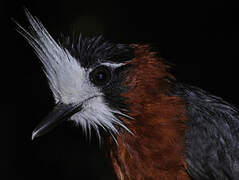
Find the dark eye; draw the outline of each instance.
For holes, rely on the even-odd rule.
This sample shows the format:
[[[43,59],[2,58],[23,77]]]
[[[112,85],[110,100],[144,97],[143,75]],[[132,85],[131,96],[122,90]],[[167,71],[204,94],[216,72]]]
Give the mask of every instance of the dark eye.
[[[111,73],[110,69],[106,66],[98,66],[100,67],[96,67],[92,72],[91,71],[89,75],[90,79],[91,82],[98,86],[103,86],[107,84],[111,79]]]

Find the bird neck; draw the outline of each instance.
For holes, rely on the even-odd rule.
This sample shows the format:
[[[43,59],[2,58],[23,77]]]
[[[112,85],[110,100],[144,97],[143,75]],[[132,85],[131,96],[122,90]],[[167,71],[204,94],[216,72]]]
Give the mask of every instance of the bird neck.
[[[117,138],[118,145],[112,145],[110,156],[116,173],[119,179],[159,179],[172,180],[176,179],[187,180],[189,178],[186,172],[186,164],[183,155],[185,144],[184,136],[186,127],[185,122],[187,118],[185,105],[184,101],[177,96],[171,96],[170,93],[171,86],[168,80],[174,78],[167,71],[167,67],[155,57],[155,53],[149,51],[150,46],[144,45],[145,46],[134,45],[135,49],[135,57],[132,61],[132,68],[127,77],[125,82],[130,88],[129,92],[121,95],[127,99],[126,102],[130,108],[130,112],[129,115],[134,118],[133,120],[121,119],[134,134],[126,133],[120,133]]]
[[[184,160],[184,139],[185,127],[184,123],[185,117],[185,109],[183,103],[179,101],[176,97],[168,97],[164,96],[160,101],[153,104],[146,104],[145,110],[135,118],[128,126],[133,134],[127,133],[123,133],[117,136],[117,145],[113,145],[113,141],[111,148],[110,155],[116,174],[119,179],[140,179],[145,178],[158,179],[158,178],[170,180],[178,179],[183,180],[188,180],[189,178],[186,172],[186,164]]]

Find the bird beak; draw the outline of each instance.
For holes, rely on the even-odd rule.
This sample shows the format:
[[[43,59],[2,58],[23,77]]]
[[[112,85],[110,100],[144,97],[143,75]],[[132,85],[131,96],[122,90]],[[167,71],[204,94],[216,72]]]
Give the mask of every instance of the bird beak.
[[[66,104],[60,103],[56,105],[52,112],[45,117],[38,125],[34,130],[32,134],[32,140],[37,137],[41,136],[45,134],[54,128],[61,123],[69,118],[73,115],[78,112],[82,109],[82,104]]]

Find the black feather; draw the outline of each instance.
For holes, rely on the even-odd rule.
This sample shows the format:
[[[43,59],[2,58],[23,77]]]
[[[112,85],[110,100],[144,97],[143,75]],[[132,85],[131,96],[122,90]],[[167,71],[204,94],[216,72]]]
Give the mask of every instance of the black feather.
[[[63,43],[62,41],[63,46],[67,48],[76,59],[80,62],[81,66],[87,68],[97,63],[97,61],[105,62],[109,62],[122,63],[131,60],[134,56],[134,50],[129,45],[125,44],[119,44],[109,41],[105,40],[103,36],[99,36],[91,38],[83,38],[80,33],[80,35],[70,36],[72,37],[67,38],[63,38]]]
[[[212,95],[198,88],[181,84],[176,84],[174,94],[183,98],[187,103],[187,110],[189,118],[188,126],[185,139],[186,145],[185,159],[188,165],[188,172],[193,179],[198,180],[206,179],[207,180],[239,180],[239,110],[220,98]]]
[[[134,49],[130,45],[124,44],[117,44],[111,41],[105,40],[103,36],[98,36],[91,38],[83,38],[81,34],[79,35],[74,35],[65,39],[66,38],[61,38],[64,40],[60,43],[68,49],[73,56],[78,60],[82,67],[87,68],[92,68],[92,69],[98,65],[103,62],[118,63],[123,63],[132,60],[134,57]],[[125,100],[121,95],[122,92],[127,92],[128,88],[123,86],[122,83],[126,77],[125,78],[126,73],[125,73],[128,69],[129,65],[124,65],[113,70],[112,77],[111,81],[107,86],[101,87],[101,91],[103,92],[105,97],[105,101],[112,109],[116,109],[122,111],[128,111],[129,107],[126,105]]]

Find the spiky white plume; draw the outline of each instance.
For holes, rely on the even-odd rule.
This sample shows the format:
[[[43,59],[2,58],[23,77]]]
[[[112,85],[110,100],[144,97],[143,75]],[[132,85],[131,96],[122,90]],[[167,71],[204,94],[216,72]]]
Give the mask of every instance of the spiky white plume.
[[[36,53],[43,64],[45,73],[49,81],[49,84],[54,96],[56,102],[60,101],[66,103],[71,103],[77,100],[82,100],[82,97],[89,98],[89,95],[93,95],[97,94],[97,89],[91,86],[90,85],[87,80],[87,73],[83,67],[82,69],[80,65],[72,56],[68,50],[56,43],[56,42],[50,35],[45,28],[37,18],[33,18],[31,14],[26,9],[26,14],[31,25],[31,29],[30,33],[28,32],[20,26],[19,32],[24,36],[35,50]],[[84,90],[81,88],[84,87]]]
[[[44,71],[48,79],[50,87],[55,99],[56,103],[60,102],[65,104],[78,103],[82,103],[83,109],[71,117],[77,124],[81,124],[86,133],[91,127],[95,128],[100,138],[99,127],[101,127],[111,133],[115,134],[119,133],[114,125],[120,126],[130,132],[129,129],[113,114],[117,114],[131,118],[117,110],[111,109],[105,102],[101,91],[89,81],[89,70],[83,68],[77,60],[71,55],[69,51],[55,41],[48,32],[39,20],[31,15],[28,10],[25,10],[26,14],[31,26],[29,32],[18,24],[19,29],[18,30],[27,40],[34,49],[37,55],[43,64],[44,66]],[[103,63],[108,66],[116,67],[123,65],[124,64],[111,64]]]

